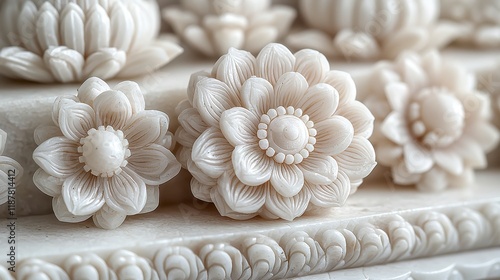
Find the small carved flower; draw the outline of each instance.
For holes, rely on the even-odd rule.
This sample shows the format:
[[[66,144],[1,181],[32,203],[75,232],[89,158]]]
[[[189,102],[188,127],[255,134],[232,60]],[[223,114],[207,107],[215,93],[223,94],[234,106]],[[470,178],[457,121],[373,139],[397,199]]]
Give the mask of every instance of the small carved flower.
[[[176,133],[178,142],[183,146],[179,154],[180,160],[194,176],[191,185],[193,194],[199,199],[214,203],[222,215],[240,219],[249,218],[258,214],[267,218],[280,218],[291,220],[303,214],[310,204],[321,207],[341,206],[375,165],[375,157],[372,145],[367,139],[372,133],[373,117],[366,107],[355,99],[356,91],[354,83],[349,74],[338,71],[330,71],[328,62],[322,54],[312,50],[303,50],[293,54],[281,44],[268,44],[255,59],[249,52],[232,49],[218,60],[211,73],[197,73],[193,75],[188,90],[189,101],[179,105],[184,109],[179,117],[181,126]]]
[[[159,196],[159,185],[168,181],[180,171],[180,165],[169,150],[172,143],[172,135],[167,131],[169,123],[168,116],[162,112],[151,110],[144,110],[144,99],[138,85],[132,82],[123,82],[110,89],[106,83],[97,78],[90,78],[79,88],[77,96],[68,96],[58,97],[54,104],[52,117],[56,126],[39,127],[35,131],[35,142],[40,145],[34,152],[33,158],[41,168],[36,171],[33,180],[41,191],[53,197],[53,209],[58,219],[67,222],[80,222],[92,216],[96,225],[105,228],[117,228],[127,216],[152,211],[157,207]]]
[[[9,186],[13,186],[14,188],[17,180],[22,177],[23,169],[19,163],[12,159],[6,156],[2,156],[5,148],[7,137],[7,133],[0,129],[0,205],[6,203],[8,199],[8,192]]]
[[[296,15],[295,10],[286,6],[271,6],[271,0],[217,0],[211,1],[181,0],[181,7],[171,7],[164,9],[163,16],[173,28],[176,33],[183,37],[185,41],[200,52],[208,56],[219,56],[226,53],[230,47],[247,50],[255,54],[267,44],[276,41],[287,32]]]
[[[481,1],[467,0],[441,0],[441,18],[455,22],[460,28],[460,32],[457,40],[462,43],[476,45],[474,46],[483,47],[496,48],[500,47],[500,0],[485,0]]]
[[[3,1],[0,5],[0,48],[0,73],[8,77],[46,83],[53,82],[69,82],[80,81],[93,76],[97,76],[104,79],[142,75],[165,65],[182,52],[182,48],[175,43],[163,38],[157,38],[160,25],[159,8],[154,0],[71,0],[27,0],[25,1]]]
[[[394,181],[398,184],[415,184],[420,190],[441,190],[449,186],[468,185],[473,181],[473,169],[487,167],[485,153],[495,147],[499,138],[499,133],[488,121],[490,117],[490,103],[487,95],[476,90],[476,84],[474,76],[458,65],[442,59],[437,52],[430,52],[422,56],[411,54],[403,54],[393,63],[381,63],[375,69],[366,84],[367,89],[365,103],[371,109],[376,118],[374,135],[372,139],[377,152],[377,160],[383,165],[391,168]]]

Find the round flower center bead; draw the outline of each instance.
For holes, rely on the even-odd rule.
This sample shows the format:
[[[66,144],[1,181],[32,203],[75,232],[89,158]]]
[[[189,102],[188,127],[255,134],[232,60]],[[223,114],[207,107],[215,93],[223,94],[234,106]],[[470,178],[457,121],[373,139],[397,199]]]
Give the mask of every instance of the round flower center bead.
[[[260,140],[259,143],[260,148],[265,151],[267,156],[273,158],[277,163],[294,164],[301,163],[303,159],[308,157],[310,152],[314,150],[316,131],[313,122],[309,120],[309,116],[303,114],[301,109],[296,109],[290,106],[286,108],[280,106],[275,109],[271,109],[265,114],[261,115],[261,120],[258,126],[258,130],[257,135]]]
[[[462,134],[465,123],[465,113],[463,105],[456,97],[449,93],[440,89],[424,89],[418,94],[417,99],[410,103],[408,112],[410,123],[410,130],[414,136],[425,145],[432,147],[444,147],[448,146],[458,139]]]
[[[123,132],[119,130],[115,130],[110,126],[105,127],[101,125],[97,130],[93,128],[88,131],[88,136],[79,141],[83,145],[77,149],[82,155],[79,159],[80,163],[85,163],[84,169],[86,172],[90,171],[94,176],[110,177],[121,172],[121,168],[126,166],[128,162],[126,160],[130,155],[130,151],[128,148],[128,141],[124,137]]]

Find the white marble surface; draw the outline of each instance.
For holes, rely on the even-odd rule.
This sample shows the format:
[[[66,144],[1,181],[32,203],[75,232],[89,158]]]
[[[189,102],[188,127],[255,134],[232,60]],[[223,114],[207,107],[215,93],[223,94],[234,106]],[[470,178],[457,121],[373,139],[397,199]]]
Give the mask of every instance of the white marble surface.
[[[308,214],[292,222],[282,221],[268,221],[259,218],[238,222],[220,216],[213,207],[199,202],[183,203],[163,208],[149,214],[131,217],[118,230],[108,231],[95,228],[90,221],[79,224],[59,223],[53,215],[25,217],[17,219],[16,238],[18,258],[21,269],[28,258],[35,258],[63,267],[69,256],[83,256],[93,252],[92,258],[110,262],[110,255],[123,248],[153,262],[153,269],[161,271],[166,267],[157,267],[163,252],[179,245],[190,253],[174,253],[179,257],[198,259],[204,257],[202,247],[223,243],[234,248],[237,255],[248,261],[249,269],[254,275],[281,277],[304,276],[310,273],[319,273],[353,267],[357,267],[454,252],[500,245],[500,189],[498,185],[500,174],[498,168],[479,173],[476,186],[469,189],[451,189],[441,193],[423,193],[411,188],[397,188],[385,182],[363,186],[347,203],[345,207]],[[240,259],[232,255],[223,260],[207,256],[196,273],[210,273],[210,267],[219,262],[230,267]],[[268,263],[271,255],[273,260],[274,274],[257,265],[254,257]],[[255,251],[249,249],[255,242],[262,244],[263,248]],[[345,253],[338,255],[336,249],[343,248]],[[360,275],[356,271],[345,275]],[[303,260],[300,255],[310,256]],[[7,234],[2,227],[2,236]],[[340,237],[333,232],[341,233]]]
[[[402,280],[457,279],[500,279],[500,247],[486,249],[422,259],[398,262],[389,264],[358,268],[349,269],[327,273],[307,276],[298,278],[295,280],[341,279],[348,280],[371,279]]]

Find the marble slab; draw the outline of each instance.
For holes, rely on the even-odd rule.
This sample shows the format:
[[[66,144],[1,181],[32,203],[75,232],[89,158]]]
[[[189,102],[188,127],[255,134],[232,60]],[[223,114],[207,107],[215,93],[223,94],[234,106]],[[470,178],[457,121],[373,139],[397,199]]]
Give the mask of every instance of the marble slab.
[[[114,262],[116,254],[126,254],[133,257],[135,263],[143,259],[150,269],[161,276],[178,269],[203,276],[221,276],[221,269],[230,275],[232,279],[244,278],[262,279],[292,277],[438,255],[500,245],[500,170],[493,169],[478,173],[477,183],[474,187],[465,189],[456,188],[440,193],[423,193],[409,187],[396,187],[384,181],[363,186],[348,201],[346,206],[309,214],[292,221],[271,221],[258,218],[246,221],[236,221],[220,216],[211,205],[193,201],[161,208],[149,214],[129,217],[121,227],[111,231],[95,228],[91,221],[78,224],[59,223],[53,215],[23,217],[16,220],[16,242],[18,269],[29,269],[34,262],[53,269],[58,268],[70,274],[68,260],[78,259],[93,265],[101,264],[106,273],[119,274]],[[0,236],[7,236],[6,228],[2,227]],[[1,252],[7,250],[5,241],[0,247]]]

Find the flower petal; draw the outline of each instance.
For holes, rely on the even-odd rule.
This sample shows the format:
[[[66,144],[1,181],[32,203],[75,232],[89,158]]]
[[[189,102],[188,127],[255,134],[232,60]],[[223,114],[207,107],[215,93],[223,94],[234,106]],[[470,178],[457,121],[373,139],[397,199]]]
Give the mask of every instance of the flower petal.
[[[231,156],[233,148],[229,142],[225,138],[221,131],[217,128],[211,127],[204,132],[195,142],[192,149],[192,159],[201,170],[212,178],[219,178],[223,173],[231,168]]]
[[[396,184],[406,185],[410,185],[415,184],[420,180],[421,176],[421,174],[415,173],[411,173],[406,167],[406,163],[402,160],[399,161],[392,166],[391,171],[393,179]]]
[[[284,46],[280,44],[274,43],[270,43],[263,48],[258,55],[256,59],[256,73],[258,77],[262,77],[268,81],[274,86],[279,78],[285,73],[294,71],[293,70],[295,62],[295,58],[291,52]]]
[[[38,168],[35,172],[33,176],[33,181],[36,186],[40,190],[45,194],[50,196],[53,197],[59,196],[61,193],[62,186],[64,182],[64,180],[50,175],[44,171],[40,168]]]
[[[259,117],[263,114],[267,113],[267,111],[271,105],[270,101],[274,96],[274,90],[272,85],[266,80],[262,78],[253,77],[245,81],[241,90],[241,94],[243,106],[253,113]]]
[[[405,144],[403,149],[404,151],[404,157],[405,163],[407,168],[410,173],[422,173],[427,171],[432,168],[434,162],[431,153],[427,150],[416,143],[411,141]]]
[[[438,165],[443,169],[448,172],[449,172],[454,175],[459,175],[464,171],[464,167],[463,162],[459,154],[455,152],[447,151],[437,149],[432,151],[432,155],[437,165]]]
[[[126,217],[127,216],[125,212],[120,212],[113,209],[105,204],[93,217],[93,221],[95,225],[99,227],[105,229],[109,229],[107,230],[118,228],[124,221]]]
[[[140,213],[148,213],[154,211],[159,205],[159,200],[160,196],[159,191],[159,187],[158,185],[148,186],[150,185],[146,186],[146,193],[147,191],[146,198],[146,203],[144,207]]]
[[[382,124],[380,128],[385,137],[398,144],[403,145],[411,140],[411,136],[408,130],[407,124],[405,120],[405,116],[402,115],[397,112],[391,112],[385,119]]]
[[[237,145],[232,153],[232,164],[236,175],[241,182],[250,186],[258,186],[270,180],[272,172],[272,160],[268,157],[265,154],[256,144],[251,145]]]
[[[376,165],[375,156],[375,152],[373,147],[371,143],[366,139],[362,137],[355,136],[352,141],[349,147],[343,152],[333,157],[337,160],[339,170],[341,170],[347,174],[351,180],[354,180],[364,178],[370,174],[373,169]]]
[[[132,110],[132,114],[136,114],[144,110],[145,108],[145,102],[144,97],[138,84],[134,82],[129,81],[125,81],[120,83],[113,87],[113,90],[122,92],[126,96],[130,103]]]
[[[93,109],[88,105],[84,103],[75,103],[73,104],[64,105],[60,108],[59,115],[59,126],[64,136],[73,141],[78,142],[83,138],[87,136],[87,133],[90,129],[95,127],[95,113]]]
[[[188,83],[187,92],[188,101],[192,104],[197,84],[200,80],[210,77],[210,73],[209,73],[205,71],[199,71],[192,74],[191,75]],[[178,104],[181,105],[181,104],[182,103]]]
[[[56,80],[63,83],[78,81],[81,80],[84,63],[84,57],[78,52],[65,46],[58,46],[56,47],[52,46],[46,50],[43,57],[44,61],[47,67],[52,73]]]
[[[438,167],[434,167],[427,172],[423,174],[421,178],[416,185],[417,189],[428,192],[433,191],[442,191],[449,185],[447,175],[445,171]]]
[[[331,85],[323,83],[319,83],[309,88],[299,102],[301,108],[305,114],[309,115],[312,120],[316,122],[319,122],[333,116],[334,112],[337,110],[339,102],[339,94]]]
[[[53,137],[39,145],[33,153],[33,159],[44,171],[53,176],[59,178],[66,178],[72,175],[84,166],[79,161],[78,144],[64,137]]]
[[[487,160],[484,152],[481,146],[477,142],[473,140],[468,137],[463,137],[457,141],[454,145],[448,148],[454,151],[459,154],[462,159],[465,166],[472,168],[483,168],[487,167]]]
[[[89,172],[81,171],[66,179],[62,186],[61,194],[68,209],[72,214],[80,216],[95,214],[103,205],[105,201],[104,200],[102,184],[103,179],[99,177],[94,176]]]
[[[56,126],[59,126],[59,119],[60,111],[62,107],[78,103],[79,101],[77,97],[72,95],[69,96],[65,95],[63,96],[58,96],[55,100],[52,107],[52,120]]]
[[[388,101],[391,107],[394,111],[403,112],[407,105],[410,96],[409,87],[405,83],[397,82],[389,83],[385,88],[385,94]]]
[[[42,58],[37,54],[31,52],[19,47],[3,47],[0,52],[0,73],[8,77],[15,78],[21,78],[26,80],[44,83],[54,82],[54,78],[50,72],[46,67]],[[20,36],[24,38],[28,36]]]
[[[83,55],[85,50],[84,27],[84,19],[85,15],[81,8],[75,3],[67,3],[63,9],[60,13],[60,17],[59,24],[60,28],[61,44],[63,46],[67,46],[68,48],[76,51]]]
[[[228,85],[231,91],[235,94],[237,94],[247,79],[254,75],[255,71],[255,57],[250,53],[246,51],[236,49],[231,47],[227,52],[227,54],[223,55],[215,64],[212,71],[212,76]]]
[[[209,176],[201,170],[191,158],[187,161],[187,168],[193,177],[195,179],[203,184],[211,187],[216,185],[217,181],[218,178],[213,178]]]
[[[305,180],[310,186],[317,185],[325,185],[332,184],[332,182],[336,180],[338,171],[338,166],[336,161],[330,156],[325,156],[321,154],[313,153],[307,158],[300,164],[300,168],[303,172]]]
[[[85,35],[86,55],[89,55],[109,46],[110,40],[110,20],[106,11],[101,5],[93,5],[86,13],[85,25],[84,29],[85,31]]]
[[[193,99],[193,106],[198,109],[200,114],[205,122],[206,123],[212,126],[218,126],[219,120],[222,113],[227,110],[236,106],[238,98],[232,94],[228,86],[224,83],[212,78],[206,78],[201,80],[197,83]]]
[[[395,164],[400,159],[402,159],[403,151],[403,147],[399,145],[393,143],[393,142],[386,139],[382,139],[378,141],[375,147],[377,162],[385,166],[391,166]]]
[[[324,80],[325,74],[329,71],[330,67],[329,63],[325,56],[321,53],[315,50],[307,49],[303,49],[293,54],[296,58],[295,66],[294,67],[294,71],[301,73],[306,79],[309,85],[312,86]]]
[[[110,88],[107,83],[100,79],[101,78],[94,77],[90,77],[92,78],[89,78],[79,87],[77,96],[80,101],[85,103],[91,106],[93,106],[95,98],[102,92],[110,90]]]
[[[483,151],[488,152],[492,150],[496,147],[498,143],[500,138],[500,134],[498,130],[491,124],[485,121],[479,121],[481,122],[476,122],[472,125],[469,125],[464,133],[468,135],[476,141],[482,147]]]
[[[344,205],[346,201],[350,194],[351,187],[351,183],[349,177],[343,172],[339,170],[336,180],[329,184],[306,184],[311,194],[311,202],[315,205],[321,207],[339,207]]]
[[[145,110],[133,115],[123,129],[124,134],[129,143],[129,147],[132,149],[138,149],[155,142],[166,135],[169,125],[169,118],[165,113],[154,110]]]
[[[275,164],[270,181],[273,188],[283,197],[290,198],[297,195],[304,187],[304,176],[301,170],[295,165],[279,164]]]
[[[215,186],[205,184],[193,177],[191,180],[190,184],[191,188],[191,191],[194,197],[203,201],[208,202],[212,202],[212,200],[210,194],[212,188],[215,188]]]
[[[9,170],[14,170],[14,178],[18,179],[22,177],[24,170],[22,166],[16,161],[13,159],[9,157],[4,156],[0,156],[0,172],[9,173]]]
[[[363,137],[368,138],[372,135],[374,127],[374,122],[375,118],[367,107],[362,103],[356,100],[348,105],[346,105],[339,109],[336,113],[337,114],[344,117],[350,121],[354,129],[354,135]]]
[[[104,197],[107,205],[117,212],[124,212],[128,215],[138,214],[145,207],[147,193],[145,184],[139,176],[129,168],[125,167],[121,173],[113,176],[104,180]]]
[[[415,54],[409,54],[406,56],[401,54],[399,61],[396,62],[398,68],[400,73],[402,73],[402,78],[404,83],[408,85],[410,92],[417,92],[423,88],[424,86],[428,84],[428,78],[424,70],[421,68],[419,59],[410,57]]]
[[[217,209],[222,216],[226,216],[236,220],[246,220],[254,217],[258,214],[257,213],[253,213],[249,214],[241,213],[235,211],[229,207],[224,199],[220,193],[218,188],[215,187],[210,190],[211,199],[215,205]]]
[[[317,131],[316,140],[317,142],[314,146],[316,152],[328,155],[335,155],[340,153],[346,149],[351,143],[354,135],[354,130],[352,125],[346,118],[339,116],[335,116],[325,120],[318,123],[314,126]]]
[[[265,190],[267,189],[263,186],[248,186],[243,183],[233,174],[226,172],[221,177],[218,182],[219,193],[221,194],[228,206],[234,211],[247,214],[257,213],[264,204],[266,197]]]
[[[81,216],[79,215],[75,215],[68,211],[68,209],[64,201],[63,196],[59,195],[61,196],[57,196],[52,199],[52,207],[55,215],[58,220],[62,222],[74,223],[78,223],[86,220],[92,216],[90,215],[85,215]]]
[[[271,103],[271,107],[275,107],[282,106],[286,108],[289,106],[297,107],[301,100],[305,94],[308,88],[308,84],[306,80],[300,73],[294,72],[287,72],[280,77],[276,83],[275,88],[275,97],[274,104]]]
[[[198,111],[194,107],[185,109],[179,114],[178,119],[180,126],[190,135],[197,137],[203,133],[208,127],[204,122],[201,117]]]
[[[103,48],[98,51],[91,54],[86,58],[85,65],[83,71],[83,77],[90,77],[95,76],[100,77],[103,79],[109,79],[115,77],[124,67],[127,61],[127,54],[123,51],[119,50],[115,48]]]
[[[325,83],[329,84],[336,89],[339,95],[339,102],[341,106],[345,104],[349,103],[355,100],[356,96],[356,86],[350,74],[342,71],[331,70],[327,72],[324,80]]]
[[[108,126],[109,125],[116,129],[122,129],[130,118],[132,117],[132,110],[130,102],[126,96],[122,92],[110,90],[100,94],[100,95],[95,98],[94,103],[94,109],[96,113],[98,125]]]
[[[180,164],[172,153],[164,147],[157,144],[152,144],[137,150],[133,151],[131,155],[128,159],[128,166],[140,176],[147,185],[157,185],[162,184],[168,181],[178,174],[181,168]]]
[[[58,136],[63,136],[63,135],[59,127],[52,125],[40,125],[35,128],[34,133],[34,140],[37,145],[39,145],[45,141],[51,138]],[[0,154],[2,154],[1,150]]]
[[[305,188],[296,195],[292,197],[284,197],[275,191],[273,187],[269,187],[266,193],[266,202],[265,206],[267,210],[278,217],[286,220],[291,221],[295,218],[301,216],[306,210],[309,204],[310,198],[311,200],[311,195],[307,188]]]
[[[259,121],[256,116],[246,109],[241,107],[237,107],[229,109],[223,112],[220,119],[220,128],[225,137],[233,146],[242,145],[248,145],[253,144],[258,142],[257,133],[257,128]]]

